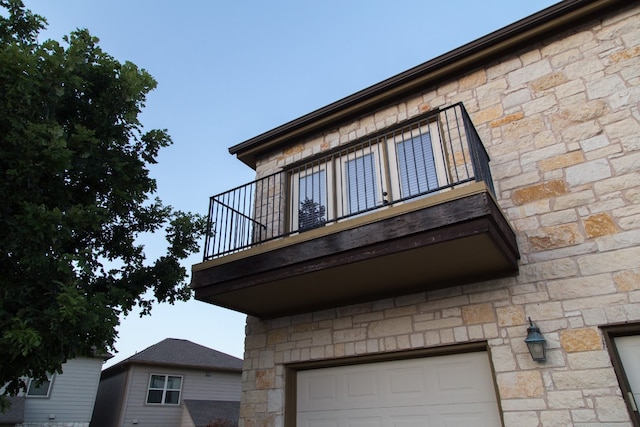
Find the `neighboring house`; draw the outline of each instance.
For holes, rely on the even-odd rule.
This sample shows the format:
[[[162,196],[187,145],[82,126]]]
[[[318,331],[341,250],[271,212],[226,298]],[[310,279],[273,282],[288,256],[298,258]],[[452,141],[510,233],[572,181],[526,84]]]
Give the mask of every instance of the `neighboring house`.
[[[102,365],[109,356],[103,357],[79,357],[68,361],[62,365],[63,374],[52,374],[49,381],[39,384],[34,381],[27,380],[27,391],[18,396],[10,398],[12,405],[8,412],[0,415],[0,426],[35,427],[85,427],[89,426],[96,396]]]
[[[101,375],[96,403],[91,422],[92,427],[110,427],[135,425],[159,427],[205,427],[210,424],[219,427],[232,427],[237,425],[238,421],[242,365],[242,360],[186,340],[168,338],[104,370]]]
[[[210,220],[215,229],[207,241],[204,262],[193,266],[192,284],[197,299],[248,314],[240,426],[554,426],[640,426],[636,402],[640,383],[640,1],[567,0],[386,80],[230,148],[230,152],[256,171],[257,181],[211,198]],[[531,317],[546,340],[546,361],[534,361],[525,343]]]

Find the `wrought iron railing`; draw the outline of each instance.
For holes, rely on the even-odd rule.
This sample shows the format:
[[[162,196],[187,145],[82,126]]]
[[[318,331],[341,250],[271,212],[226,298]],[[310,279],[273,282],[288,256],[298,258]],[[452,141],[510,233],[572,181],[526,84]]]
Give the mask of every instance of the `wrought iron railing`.
[[[487,153],[463,105],[457,104],[416,118],[293,164],[281,171],[211,197],[208,219],[209,231],[205,244],[204,260],[211,259],[237,252],[267,241],[306,231],[412,199],[431,195],[473,181],[483,181],[494,192]]]

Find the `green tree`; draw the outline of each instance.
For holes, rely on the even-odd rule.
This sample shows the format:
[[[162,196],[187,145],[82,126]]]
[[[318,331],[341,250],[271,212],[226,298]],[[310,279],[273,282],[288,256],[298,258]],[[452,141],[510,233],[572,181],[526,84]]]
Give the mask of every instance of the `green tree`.
[[[198,242],[205,228],[205,220],[201,216],[177,211],[153,197],[157,183],[149,175],[148,165],[155,163],[159,149],[172,143],[166,130],[144,131],[138,117],[147,95],[157,85],[151,75],[129,62],[121,63],[100,49],[97,39],[86,30],[77,30],[59,42],[51,40],[39,42],[37,38],[47,21],[25,9],[21,0],[0,0],[0,252],[0,386],[7,385],[6,393],[15,393],[23,386],[21,375],[43,380],[47,372],[58,372],[66,360],[97,350],[112,350],[120,315],[139,309],[140,315],[148,314],[154,303],[190,299],[190,291],[185,281],[186,271],[179,261],[199,250]],[[164,231],[168,240],[166,254],[155,260],[147,260],[139,238],[143,233]]]
[[[300,205],[299,214],[299,230],[304,231],[322,226],[326,223],[325,216],[325,207],[319,203],[307,197]]]

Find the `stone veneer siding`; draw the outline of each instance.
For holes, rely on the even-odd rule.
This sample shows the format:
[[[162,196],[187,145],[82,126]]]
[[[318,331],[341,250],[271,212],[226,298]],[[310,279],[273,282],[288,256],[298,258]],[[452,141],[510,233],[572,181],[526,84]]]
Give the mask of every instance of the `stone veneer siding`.
[[[640,5],[635,1],[623,10],[537,45],[355,121],[280,151],[258,163],[258,176],[264,176],[298,160],[348,142],[434,108],[462,101],[470,114],[489,153],[498,201],[517,233],[522,258],[518,276],[266,321],[248,317],[240,427],[281,427],[284,422],[284,372],[287,363],[433,347],[486,339],[490,349],[505,426],[631,425],[599,326],[615,323],[640,321],[640,74]],[[532,361],[524,342],[528,316],[535,320],[548,340],[548,361],[542,365]]]

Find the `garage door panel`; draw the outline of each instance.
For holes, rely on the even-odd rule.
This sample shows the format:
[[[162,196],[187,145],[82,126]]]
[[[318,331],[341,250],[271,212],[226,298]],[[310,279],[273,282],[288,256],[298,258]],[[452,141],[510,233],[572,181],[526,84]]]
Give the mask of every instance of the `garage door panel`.
[[[379,376],[377,371],[373,369],[361,372],[349,372],[344,375],[344,380],[346,384],[346,392],[345,399],[349,401],[374,401],[378,399],[378,394],[381,387],[379,383]]]
[[[340,420],[339,427],[432,427],[430,419],[432,415],[425,412],[411,414],[404,410],[397,408],[390,410],[387,408],[376,408],[373,410],[368,410],[364,416],[360,410],[353,410],[339,411],[330,415],[326,413],[310,413],[299,415],[297,427],[316,427],[316,422],[313,420],[321,420],[324,416],[335,417]]]
[[[465,408],[464,412],[459,410],[455,410],[455,413],[450,413],[450,411],[439,414],[438,427],[458,427],[462,426],[485,427],[491,427],[502,426],[501,421],[495,404],[484,403],[486,404],[475,404]]]
[[[444,404],[452,401],[479,402],[495,401],[495,393],[489,363],[485,353],[469,353],[459,355],[441,356],[424,359],[403,360],[363,365],[354,365],[299,372],[298,377],[298,409],[303,411],[312,408],[316,410],[336,410],[354,408],[372,408],[382,406],[411,406],[420,405],[427,401],[433,404]]]
[[[297,427],[332,427],[336,425],[340,427],[458,427],[462,426],[485,427],[491,427],[500,426],[500,421],[496,411],[495,404],[468,404],[463,407],[456,405],[426,405],[419,408],[413,407],[391,408],[374,408],[364,413],[360,410],[331,411],[334,413],[322,412],[301,414],[298,419]],[[321,424],[325,416],[333,421],[327,426]]]
[[[327,408],[336,407],[340,401],[339,398],[337,379],[335,375],[307,375],[303,381],[299,381],[298,386],[298,406],[304,408],[311,406],[318,408]]]
[[[391,427],[431,427],[430,416],[419,415],[409,416],[405,415],[401,416],[390,417],[390,421]]]
[[[435,388],[433,394],[443,402],[450,402],[452,398],[467,402],[480,402],[495,401],[495,394],[491,369],[486,354],[479,353],[484,359],[476,356],[472,358],[466,357],[468,361],[457,361],[450,363],[436,363],[433,368],[433,376],[438,379],[433,384]],[[469,356],[467,355],[455,355],[458,356]],[[471,353],[475,355],[478,353]]]
[[[417,367],[412,367],[393,369],[388,369],[386,372],[389,383],[389,395],[407,398],[416,397],[423,397],[426,393],[426,385],[424,369],[422,367],[416,366]]]
[[[486,426],[499,426],[500,422],[492,376],[487,354],[482,352],[336,367],[297,372],[298,393],[297,399],[298,427],[364,427],[441,427],[472,424],[476,427]],[[322,420],[333,420],[327,426],[321,425]]]
[[[369,416],[365,417],[350,417],[352,418],[346,417],[345,420],[345,427],[383,427],[383,421],[381,417],[374,417]]]
[[[322,418],[318,418],[298,419],[298,426],[303,427],[301,426],[308,427],[340,427],[340,421],[337,417],[333,418],[326,417]]]

